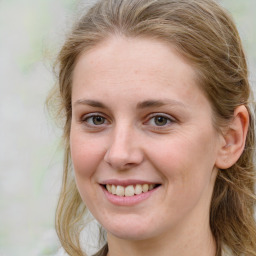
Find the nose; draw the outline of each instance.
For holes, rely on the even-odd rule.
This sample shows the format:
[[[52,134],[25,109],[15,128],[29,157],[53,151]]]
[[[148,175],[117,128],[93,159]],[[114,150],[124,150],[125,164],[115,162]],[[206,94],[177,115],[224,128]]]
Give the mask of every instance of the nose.
[[[137,138],[136,133],[132,128],[127,127],[123,126],[115,128],[112,133],[110,138],[108,147],[104,157],[105,162],[107,162],[113,169],[118,170],[126,170],[134,167],[140,164],[143,160],[143,153],[142,146]]]

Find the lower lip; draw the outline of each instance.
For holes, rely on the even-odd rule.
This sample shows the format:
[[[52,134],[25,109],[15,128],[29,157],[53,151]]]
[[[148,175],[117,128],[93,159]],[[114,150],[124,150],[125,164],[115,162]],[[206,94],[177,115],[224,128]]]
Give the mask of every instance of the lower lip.
[[[124,197],[126,196],[120,196],[114,195],[108,192],[105,188],[106,187],[101,186],[104,193],[106,197],[112,204],[120,206],[130,206],[138,204],[143,201],[147,199],[158,190],[159,186],[147,192],[132,196]]]

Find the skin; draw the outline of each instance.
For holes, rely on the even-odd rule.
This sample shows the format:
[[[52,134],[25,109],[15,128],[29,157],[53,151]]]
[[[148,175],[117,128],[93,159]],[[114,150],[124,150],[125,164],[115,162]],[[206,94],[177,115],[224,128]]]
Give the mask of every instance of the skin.
[[[170,255],[174,256],[197,255],[215,255],[215,243],[209,227],[209,208],[217,171],[216,163],[221,161],[220,153],[226,140],[214,129],[212,121],[212,110],[209,102],[197,85],[194,70],[190,64],[179,55],[174,48],[159,41],[147,39],[131,39],[119,37],[112,37],[79,57],[73,75],[72,100],[72,116],[70,140],[71,153],[77,187],[84,202],[94,216],[108,232],[109,255]],[[130,179],[146,180],[161,185],[149,198],[133,206],[117,206],[108,201],[100,184],[107,179],[125,180]],[[163,116],[167,124],[157,125],[154,115]],[[91,115],[100,116],[100,122],[95,124]],[[149,100],[163,104],[140,104]]]

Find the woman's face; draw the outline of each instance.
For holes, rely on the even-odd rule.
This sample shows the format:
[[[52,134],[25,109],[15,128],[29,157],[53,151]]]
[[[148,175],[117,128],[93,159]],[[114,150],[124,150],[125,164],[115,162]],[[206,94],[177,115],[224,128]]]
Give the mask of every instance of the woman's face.
[[[193,68],[169,46],[159,41],[144,39],[132,39],[113,37],[102,43],[90,51],[80,56],[76,65],[73,76],[72,101],[72,118],[70,140],[72,158],[77,186],[83,201],[95,217],[112,236],[127,239],[146,239],[171,234],[185,227],[192,231],[204,225],[209,226],[209,208],[217,170],[215,164],[220,146],[220,136],[213,127],[211,105],[197,85]]]

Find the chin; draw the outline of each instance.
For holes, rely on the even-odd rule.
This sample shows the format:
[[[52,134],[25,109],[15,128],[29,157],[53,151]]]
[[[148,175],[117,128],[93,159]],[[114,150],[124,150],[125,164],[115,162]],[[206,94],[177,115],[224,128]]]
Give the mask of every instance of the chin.
[[[104,226],[107,232],[116,237],[120,239],[131,240],[145,240],[151,238],[155,236],[157,232],[152,230],[152,225],[144,223],[134,221],[130,220],[131,221],[124,223],[126,222],[117,223],[113,224],[109,223],[105,225]]]
[[[134,241],[146,240],[150,238],[152,238],[148,233],[142,232],[135,232],[131,231],[127,232],[121,231],[123,232],[113,231],[106,232],[111,234],[111,235],[116,237],[120,239]]]

